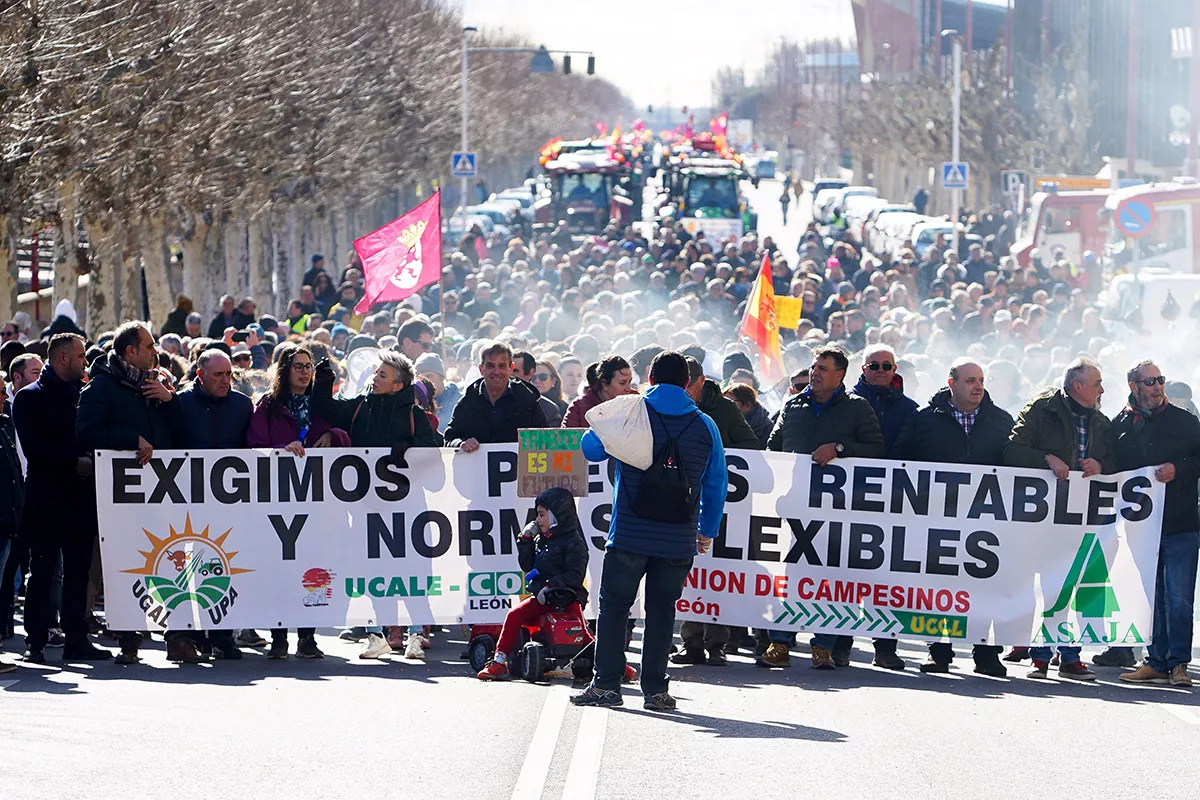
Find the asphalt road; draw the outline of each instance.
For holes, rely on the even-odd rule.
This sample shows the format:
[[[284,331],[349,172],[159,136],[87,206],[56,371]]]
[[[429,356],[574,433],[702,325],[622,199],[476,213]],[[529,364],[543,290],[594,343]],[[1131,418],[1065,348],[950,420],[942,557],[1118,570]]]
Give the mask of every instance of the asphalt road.
[[[1194,693],[1169,687],[1131,688],[1116,683],[1117,669],[1099,669],[1101,680],[1091,685],[1015,677],[994,680],[970,674],[970,658],[961,656],[950,676],[926,676],[914,669],[922,648],[900,645],[910,670],[897,674],[870,667],[870,642],[858,641],[853,667],[826,674],[809,670],[805,645],[794,652],[790,670],[756,668],[748,656],[733,656],[728,667],[671,667],[677,714],[643,712],[637,687],[628,690],[624,709],[579,709],[568,705],[569,679],[543,684],[478,682],[459,658],[461,635],[440,636],[426,662],[358,662],[357,646],[321,635],[325,661],[268,662],[261,651],[247,651],[241,662],[172,666],[156,641],[142,667],[63,667],[52,650],[49,663],[0,677],[0,796],[7,798],[122,798],[151,791],[173,799],[206,796],[492,798],[756,798],[775,795],[916,798],[989,798],[1012,793],[1191,795],[1200,772],[1187,752],[1200,741],[1200,710]]]

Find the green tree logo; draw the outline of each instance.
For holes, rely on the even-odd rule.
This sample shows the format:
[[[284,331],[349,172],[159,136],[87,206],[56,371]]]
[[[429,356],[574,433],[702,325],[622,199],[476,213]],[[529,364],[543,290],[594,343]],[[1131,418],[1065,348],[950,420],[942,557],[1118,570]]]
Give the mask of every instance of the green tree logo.
[[[1119,611],[1120,607],[1112,585],[1107,562],[1097,534],[1088,531],[1084,536],[1054,604],[1043,612],[1043,617],[1051,617],[1069,608],[1088,618],[1105,618]]]

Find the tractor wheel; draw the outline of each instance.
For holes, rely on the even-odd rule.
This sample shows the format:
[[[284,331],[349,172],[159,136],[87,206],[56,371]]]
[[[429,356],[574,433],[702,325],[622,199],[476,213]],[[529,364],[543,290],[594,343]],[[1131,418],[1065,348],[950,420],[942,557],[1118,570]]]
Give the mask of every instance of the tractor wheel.
[[[532,683],[540,682],[544,678],[546,664],[544,646],[538,642],[528,642],[522,650],[523,676],[526,681]]]
[[[469,662],[473,670],[477,672],[483,669],[491,659],[494,653],[497,641],[490,635],[481,635],[471,640],[468,649]]]

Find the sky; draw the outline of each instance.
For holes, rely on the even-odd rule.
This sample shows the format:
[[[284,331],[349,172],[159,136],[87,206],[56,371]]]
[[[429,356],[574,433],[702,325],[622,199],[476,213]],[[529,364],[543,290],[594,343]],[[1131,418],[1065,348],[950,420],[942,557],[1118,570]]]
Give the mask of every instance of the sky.
[[[486,29],[498,28],[527,36],[532,42],[552,49],[592,51],[597,58],[597,74],[615,83],[636,105],[709,106],[712,100],[711,79],[720,65],[745,66],[748,79],[763,66],[763,53],[782,36],[796,40],[836,35],[839,29],[849,42],[854,29],[849,0],[692,0],[684,3],[656,0],[461,0],[464,24]],[[572,69],[585,69],[585,59],[576,59]]]
[[[744,67],[749,81],[762,67],[763,55],[780,36],[799,41],[836,36],[840,33],[850,47],[855,39],[850,0],[691,0],[681,3],[670,0],[457,0],[463,11],[463,24],[480,28],[498,28],[521,34],[551,50],[587,50],[596,54],[598,74],[615,83],[638,105],[707,107],[712,103],[711,79],[720,66]],[[1006,0],[975,0],[982,3],[1003,5]]]

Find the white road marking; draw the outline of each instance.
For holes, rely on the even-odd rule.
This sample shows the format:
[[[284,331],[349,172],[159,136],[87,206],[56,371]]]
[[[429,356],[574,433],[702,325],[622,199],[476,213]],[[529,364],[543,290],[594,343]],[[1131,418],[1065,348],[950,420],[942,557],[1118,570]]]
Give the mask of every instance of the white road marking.
[[[1185,708],[1169,704],[1162,703],[1159,706],[1174,716],[1190,725],[1196,726],[1200,726],[1200,716]]]
[[[564,784],[561,800],[594,800],[596,793],[602,756],[604,748],[609,712],[607,708],[585,707],[583,713],[575,745]]]
[[[565,686],[553,686],[548,693],[519,775],[511,796],[513,800],[527,800],[541,797],[548,774],[570,697],[570,690]]]
[[[16,680],[8,680],[6,681],[0,681],[0,692],[14,685],[19,682]]]

